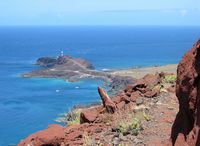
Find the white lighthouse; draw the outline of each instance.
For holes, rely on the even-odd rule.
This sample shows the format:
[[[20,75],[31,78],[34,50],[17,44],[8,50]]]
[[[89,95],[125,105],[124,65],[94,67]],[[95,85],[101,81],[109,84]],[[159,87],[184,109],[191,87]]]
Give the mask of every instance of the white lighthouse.
[[[60,56],[63,57],[64,56],[64,52],[62,50]]]

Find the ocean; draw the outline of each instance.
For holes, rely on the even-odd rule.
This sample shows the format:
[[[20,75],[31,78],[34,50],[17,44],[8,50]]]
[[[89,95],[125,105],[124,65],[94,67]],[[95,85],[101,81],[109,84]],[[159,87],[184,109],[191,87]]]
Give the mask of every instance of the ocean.
[[[186,27],[170,26],[82,26],[1,26],[0,29],[0,146],[5,146],[17,144],[20,140],[37,131],[47,128],[48,124],[56,123],[54,120],[62,113],[66,112],[76,105],[83,105],[101,101],[97,91],[97,86],[104,86],[103,82],[98,80],[88,80],[71,83],[63,80],[55,79],[31,78],[22,78],[20,74],[40,68],[34,64],[37,58],[45,56],[58,56],[62,50],[64,54],[87,59],[92,62],[97,70],[114,69],[120,69],[178,63],[181,58],[184,54],[200,37],[200,27],[184,26]]]

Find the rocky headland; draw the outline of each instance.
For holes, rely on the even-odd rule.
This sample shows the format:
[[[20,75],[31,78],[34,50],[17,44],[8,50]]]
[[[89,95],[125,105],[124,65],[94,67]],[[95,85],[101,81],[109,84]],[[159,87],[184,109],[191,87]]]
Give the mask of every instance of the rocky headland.
[[[75,109],[62,117],[63,122],[67,122],[67,126],[56,125],[58,124],[51,125],[46,129],[31,135],[17,144],[20,146],[77,146],[81,145],[90,146],[96,145],[103,146],[115,146],[124,145],[145,146],[200,146],[200,136],[199,132],[200,122],[200,104],[199,90],[200,59],[200,41],[198,41],[186,54],[178,65],[177,74],[173,72],[160,72],[153,74],[147,74],[135,80],[114,96],[109,96],[103,88],[99,87],[98,92],[103,103],[101,104],[81,109]]]
[[[110,90],[113,94],[117,92],[121,89],[122,89],[129,84],[133,83],[134,82],[134,78],[133,78],[126,76],[115,75],[108,72],[106,72],[95,70],[95,67],[88,61],[84,59],[79,58],[75,58],[70,56],[61,55],[63,56],[55,57],[43,57],[38,59],[36,63],[36,65],[38,65],[42,68],[33,71],[29,73],[26,73],[21,76],[26,77],[33,77],[54,78],[58,78],[66,80],[70,82],[75,82],[80,80],[91,79],[96,79],[103,80],[110,89]]]

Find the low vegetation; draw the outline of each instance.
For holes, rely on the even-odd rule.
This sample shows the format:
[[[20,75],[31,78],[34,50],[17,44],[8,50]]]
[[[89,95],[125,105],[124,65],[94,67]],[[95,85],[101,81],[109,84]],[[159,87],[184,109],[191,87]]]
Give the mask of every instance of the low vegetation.
[[[168,74],[170,75],[165,75],[164,80],[166,83],[175,83],[176,81],[176,75],[172,74]]]
[[[118,126],[119,132],[123,134],[124,135],[132,134],[133,135],[137,135],[140,133],[138,132],[142,130],[142,127],[141,120],[137,118],[133,118],[132,120],[128,121],[121,121]]]
[[[122,119],[119,121],[121,122],[119,122],[117,127],[119,132],[124,135],[132,134],[133,135],[138,135],[141,130],[143,130],[142,123],[144,121],[150,121],[151,119],[151,117],[143,111],[138,112],[133,114],[129,114],[127,117],[129,118]]]
[[[66,125],[73,125],[80,124],[80,114],[81,110],[79,109],[73,109],[69,112],[64,114],[59,115],[59,117],[54,121],[65,124]]]

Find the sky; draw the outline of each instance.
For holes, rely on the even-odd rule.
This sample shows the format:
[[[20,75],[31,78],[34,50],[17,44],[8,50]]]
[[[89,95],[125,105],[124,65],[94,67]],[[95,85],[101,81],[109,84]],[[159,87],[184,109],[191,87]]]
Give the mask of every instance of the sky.
[[[0,25],[179,25],[184,26],[191,25],[195,25],[200,26],[200,0],[0,0]]]

